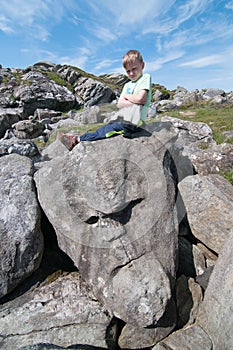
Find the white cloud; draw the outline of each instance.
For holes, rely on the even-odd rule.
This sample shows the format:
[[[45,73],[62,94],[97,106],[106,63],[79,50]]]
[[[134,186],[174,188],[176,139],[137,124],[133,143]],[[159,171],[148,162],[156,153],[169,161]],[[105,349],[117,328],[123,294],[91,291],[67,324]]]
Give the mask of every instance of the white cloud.
[[[169,0],[165,1],[157,0],[147,0],[143,2],[140,0],[119,0],[115,1],[103,0],[93,0],[89,5],[93,11],[95,11],[97,17],[101,16],[101,20],[108,23],[112,27],[117,28],[118,32],[124,33],[125,28],[128,28],[128,32],[124,34],[127,34],[134,30],[136,25],[140,25],[141,30],[149,25],[153,20],[166,13],[173,4],[175,4],[176,0]]]
[[[12,26],[14,27],[17,25],[15,21],[17,20],[19,25],[31,25],[34,21],[35,23],[36,18],[42,18],[49,12],[50,12],[48,5],[45,1],[39,0],[35,0],[37,1],[30,2],[23,0],[16,0],[8,1],[5,0],[1,1],[1,13],[10,21]]]
[[[14,32],[13,28],[12,28],[9,20],[4,16],[0,16],[0,30],[6,33],[7,34],[14,33]]]
[[[86,69],[86,65],[89,61],[89,59],[93,51],[85,47],[79,47],[72,55],[68,56],[56,56],[54,60],[54,62],[57,62],[61,64],[65,64],[80,68],[80,69],[84,70]]]
[[[97,71],[102,70],[100,69],[105,69],[113,66],[114,63],[118,62],[118,60],[114,60],[106,59],[107,60],[103,60],[98,63],[94,68],[94,72]]]
[[[119,25],[123,24],[124,25],[126,24],[131,25],[139,23],[143,23],[145,26],[145,20],[147,24],[151,19],[158,18],[162,13],[166,12],[169,8],[175,1],[173,0],[167,0],[166,2],[159,0],[148,0],[143,2],[140,0],[129,0],[127,1],[121,0],[113,3],[115,4],[111,4],[111,9],[117,19]]]
[[[117,35],[113,33],[110,29],[102,27],[97,27],[91,30],[96,37],[100,39],[100,40],[105,42],[108,43],[117,39]]]
[[[163,66],[165,64],[180,58],[183,57],[184,53],[183,51],[173,51],[175,52],[171,52],[166,55],[155,60],[150,62],[146,62],[145,68],[150,72],[152,72],[161,69]]]
[[[190,0],[183,4],[179,5],[176,1],[169,1],[168,5],[167,7],[167,2],[164,2],[164,6],[166,7],[166,12],[164,16],[158,16],[155,21],[147,23],[147,26],[143,30],[143,34],[152,33],[160,34],[164,35],[170,33],[179,28],[181,24],[187,21],[191,18],[204,12],[208,7],[213,0]]]
[[[225,6],[226,9],[233,10],[233,1],[229,1]]]
[[[181,23],[189,19],[193,16],[197,14],[199,14],[206,10],[210,4],[214,0],[190,0],[185,3],[186,4],[181,5],[178,9],[179,16],[177,20],[178,23]]]
[[[184,67],[187,67],[200,68],[204,67],[221,63],[224,61],[224,56],[215,54],[216,55],[211,55],[207,56],[194,60],[187,62],[182,63],[178,66]]]
[[[43,41],[47,40],[50,34],[49,32],[50,28],[64,16],[66,10],[70,5],[70,9],[74,8],[74,4],[73,0],[61,0],[55,4],[54,0],[35,0],[31,1],[25,0],[1,0],[1,8],[0,29],[3,30],[6,34],[15,33],[21,34],[23,33],[28,36],[30,36]]]
[[[80,68],[80,69],[85,70],[86,64],[86,63],[88,60],[88,56],[84,55],[83,56],[71,57],[61,57],[56,59],[58,60],[55,60],[63,65],[64,64],[65,64]]]

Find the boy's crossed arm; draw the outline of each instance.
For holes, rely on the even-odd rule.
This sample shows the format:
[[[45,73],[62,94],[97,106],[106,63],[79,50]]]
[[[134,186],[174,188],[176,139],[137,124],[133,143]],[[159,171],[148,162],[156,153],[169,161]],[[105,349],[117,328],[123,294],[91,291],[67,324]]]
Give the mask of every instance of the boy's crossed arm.
[[[135,94],[126,94],[120,97],[118,101],[117,106],[118,108],[122,108],[130,106],[133,104],[135,104],[144,105],[146,102],[147,94],[147,90],[141,90],[139,93]]]

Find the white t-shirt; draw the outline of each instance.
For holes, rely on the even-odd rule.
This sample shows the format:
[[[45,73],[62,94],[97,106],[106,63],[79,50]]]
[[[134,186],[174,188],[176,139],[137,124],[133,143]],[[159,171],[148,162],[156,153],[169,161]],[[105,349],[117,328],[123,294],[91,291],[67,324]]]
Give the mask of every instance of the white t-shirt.
[[[145,73],[139,78],[135,81],[131,81],[125,84],[121,93],[121,95],[130,94],[136,94],[140,92],[142,90],[147,90],[147,97],[145,105],[142,106],[141,111],[141,120],[145,121],[147,117],[149,105],[150,105],[152,92],[151,81],[151,77],[149,74]]]

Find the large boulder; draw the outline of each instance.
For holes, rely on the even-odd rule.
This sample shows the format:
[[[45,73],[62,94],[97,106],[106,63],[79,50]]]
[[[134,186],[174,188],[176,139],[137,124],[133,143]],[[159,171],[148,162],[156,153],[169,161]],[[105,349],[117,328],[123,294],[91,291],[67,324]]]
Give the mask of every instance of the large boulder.
[[[58,277],[54,276],[49,277],[43,284],[19,297],[15,300],[7,303],[0,307],[0,348],[6,350],[18,349],[22,347],[28,349],[32,346],[41,343],[50,344],[50,350],[53,346],[61,346],[65,348],[77,344],[86,344],[95,346],[99,348],[107,348],[110,343],[113,350],[116,345],[116,323],[111,322],[112,318],[108,312],[95,298],[77,271],[69,274],[64,274]]]
[[[208,144],[213,142],[213,133],[211,129],[206,123],[200,122],[192,122],[172,117],[168,116],[164,116],[160,119],[163,121],[168,121],[173,124],[173,125],[177,130],[178,134],[178,138],[177,142],[183,146],[195,145],[195,144],[199,145],[200,143],[209,145]]]
[[[39,72],[30,71],[22,75],[22,83],[14,88],[14,97],[18,100],[20,100],[23,106],[24,113],[29,116],[34,114],[35,110],[39,108],[47,108],[60,111],[66,111],[73,108],[77,107],[76,99],[74,95],[67,87],[59,85],[54,81],[50,79],[46,75]]]
[[[2,68],[1,70],[0,68],[1,73],[2,81],[0,85],[0,103],[1,107],[7,108],[11,108],[18,107],[18,103],[15,100],[13,92],[14,92],[14,89],[17,85],[17,81],[15,75],[14,77],[15,72],[17,75],[18,71],[18,70],[7,68]]]
[[[203,98],[208,100],[213,98],[217,96],[225,96],[226,94],[224,90],[217,88],[209,88],[204,92],[203,97]]]
[[[40,158],[40,153],[37,146],[36,145],[32,140],[20,140],[15,137],[13,137],[9,139],[4,139],[0,140],[0,157],[4,155],[13,154],[11,153],[16,153],[20,155],[25,156],[32,158],[36,157]]]
[[[233,187],[228,181],[221,176],[212,174],[212,175],[203,176],[198,174],[194,176],[188,176],[180,182],[178,186],[185,206],[190,227],[194,236],[216,253],[219,253],[233,225]]]
[[[4,135],[7,129],[10,129],[14,123],[17,123],[22,117],[23,112],[22,108],[4,108],[0,107],[0,137],[1,139]]]
[[[213,271],[210,277],[209,283],[205,293],[204,301],[200,307],[197,321],[206,332],[207,332],[213,343],[213,349],[222,349],[231,350],[233,347],[233,335],[232,331],[233,317],[232,309],[233,311],[233,254],[232,250],[233,242],[233,229],[232,229],[225,242]]]
[[[32,171],[32,163],[30,159],[16,154],[0,157],[0,180],[2,185],[0,191],[0,239],[1,243],[0,250],[1,250],[0,259],[1,268],[0,273],[0,297],[4,296],[12,290],[35,270],[37,269],[40,263],[43,251],[43,238],[40,226],[40,209],[37,200]]]
[[[199,326],[195,325],[196,326],[190,326],[181,330],[179,330],[173,333],[168,337],[163,340],[154,346],[152,350],[189,350],[213,350],[213,345],[207,333]],[[225,350],[231,350],[230,349]],[[219,349],[214,349],[217,350]]]
[[[101,112],[99,107],[95,105],[95,106],[90,107],[85,109],[80,112],[74,110],[69,112],[67,115],[67,116],[71,116],[74,120],[78,122],[78,124],[92,124],[99,123],[103,122],[104,117],[102,115],[101,117]]]
[[[222,173],[230,170],[233,166],[233,145],[231,144],[224,143],[219,145],[213,145],[207,149],[202,149],[195,147],[186,147],[184,150],[183,155],[188,156],[193,165],[196,172],[203,175],[214,174]]]
[[[174,301],[172,300],[170,304],[168,305],[166,313],[164,315],[157,325],[156,327],[147,327],[143,328],[138,326],[134,324],[126,324],[123,328],[119,338],[118,343],[121,349],[136,349],[149,348],[168,335],[173,329],[176,322],[176,306]]]
[[[232,276],[233,260],[232,246],[233,242],[233,228],[227,238],[223,246],[218,259],[210,278],[208,286],[205,292],[204,300],[198,309],[197,319],[194,325],[183,328],[173,333],[155,345],[154,350],[165,350],[169,349],[174,350],[186,349],[195,350],[217,350],[222,349],[227,350],[231,350],[233,346],[232,324],[233,320],[232,312],[233,304],[233,278]]]
[[[127,322],[142,327],[156,325],[163,316],[171,299],[175,281],[177,253],[177,220],[175,206],[175,185],[169,165],[171,156],[167,147],[171,142],[171,134],[165,129],[158,132],[154,132],[151,137],[141,137],[131,140],[120,137],[94,142],[84,142],[76,146],[73,151],[44,163],[35,176],[38,192],[39,200],[45,212],[56,231],[59,245],[73,260],[84,278],[92,288],[97,298],[117,317]]]
[[[36,138],[42,135],[45,129],[45,125],[42,123],[36,120],[22,120],[12,125],[12,130],[14,135],[19,139],[31,139]]]
[[[77,79],[77,80],[74,85],[74,90],[78,97],[83,101],[84,105],[84,107],[88,107],[99,104],[103,103],[107,103],[110,102],[115,99],[115,94],[109,87],[98,81],[92,78],[89,78],[82,76]]]

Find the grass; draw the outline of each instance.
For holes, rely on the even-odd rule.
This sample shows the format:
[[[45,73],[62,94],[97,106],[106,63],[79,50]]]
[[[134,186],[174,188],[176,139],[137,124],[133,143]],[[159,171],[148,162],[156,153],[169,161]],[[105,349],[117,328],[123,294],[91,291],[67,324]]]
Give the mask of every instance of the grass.
[[[233,166],[229,171],[223,172],[221,172],[221,175],[233,185]]]
[[[233,104],[227,104],[215,105],[209,104],[207,102],[203,103],[195,104],[184,107],[179,111],[169,111],[169,116],[175,117],[180,119],[185,120],[196,122],[203,122],[207,124],[212,129],[213,133],[213,137],[217,144],[220,144],[224,142],[228,143],[233,144],[233,137],[228,139],[222,134],[224,131],[228,131],[233,130]],[[190,114],[185,116],[180,114],[181,111],[187,111],[194,112],[196,115]]]
[[[173,111],[169,112],[169,116],[175,117],[180,119],[185,120],[196,122],[203,122],[210,126],[213,132],[213,137],[217,144],[226,143],[233,144],[233,137],[227,138],[223,134],[224,131],[228,131],[233,130],[233,104],[228,104],[216,105],[206,103],[201,103],[184,107],[179,111]],[[233,166],[230,170],[219,173],[233,185]],[[190,114],[182,115],[180,112],[182,111],[191,112]],[[206,149],[205,145],[203,145],[203,149]]]
[[[45,73],[50,77],[49,78],[52,80],[57,84],[63,86],[67,88],[72,92],[73,92],[73,88],[71,84],[68,83],[65,79],[61,78],[58,74],[54,72],[49,71]],[[44,75],[44,72],[42,72],[43,73]]]

